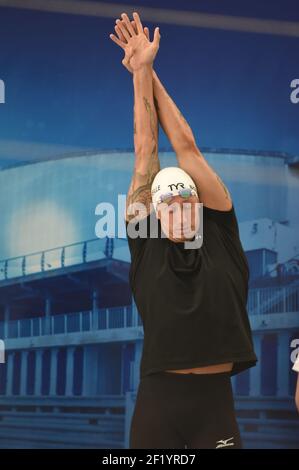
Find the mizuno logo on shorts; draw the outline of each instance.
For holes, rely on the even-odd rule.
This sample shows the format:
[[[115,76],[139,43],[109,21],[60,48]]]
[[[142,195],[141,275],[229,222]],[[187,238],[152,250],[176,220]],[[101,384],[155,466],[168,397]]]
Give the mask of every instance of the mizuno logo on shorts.
[[[235,443],[231,442],[230,441],[235,438],[233,437],[223,440],[220,440],[216,442],[216,449],[219,448],[231,446],[235,445],[233,444]]]

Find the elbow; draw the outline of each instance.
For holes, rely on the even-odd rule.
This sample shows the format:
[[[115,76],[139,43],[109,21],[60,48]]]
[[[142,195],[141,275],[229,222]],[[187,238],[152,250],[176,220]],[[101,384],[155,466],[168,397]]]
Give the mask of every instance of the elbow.
[[[196,142],[193,134],[191,130],[189,131],[180,133],[178,131],[173,138],[173,142],[172,143],[173,147],[178,149],[178,150],[194,152],[197,148]]]
[[[185,138],[181,138],[183,139],[177,140],[177,142],[173,143],[173,147],[177,156],[180,157],[181,155],[184,159],[189,157],[190,158],[194,159],[194,157],[198,158],[198,157],[202,158],[203,157],[199,149],[196,144],[195,140]]]

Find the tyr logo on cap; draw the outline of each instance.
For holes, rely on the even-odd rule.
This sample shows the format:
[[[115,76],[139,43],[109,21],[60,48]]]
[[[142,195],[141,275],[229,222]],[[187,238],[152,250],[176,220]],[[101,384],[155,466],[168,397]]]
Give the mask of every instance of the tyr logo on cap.
[[[175,188],[177,191],[179,186],[184,189],[185,188],[184,183],[176,183],[178,184],[172,183],[174,184],[169,184],[168,186],[172,192],[173,190],[173,186],[175,186]]]

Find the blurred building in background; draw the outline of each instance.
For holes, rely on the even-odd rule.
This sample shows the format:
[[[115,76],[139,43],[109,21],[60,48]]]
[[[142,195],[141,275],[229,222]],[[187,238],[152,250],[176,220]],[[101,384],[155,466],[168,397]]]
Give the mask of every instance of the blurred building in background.
[[[90,152],[82,154],[63,155],[54,159],[4,168],[0,172],[0,208],[2,229],[0,235],[0,336],[5,342],[5,364],[0,364],[0,447],[69,448],[81,447],[114,448],[127,447],[130,423],[139,381],[139,367],[143,344],[143,328],[128,282],[130,259],[124,224],[124,204],[120,204],[119,195],[126,196],[133,170],[134,156],[131,152]],[[224,149],[202,149],[204,156],[226,184],[233,198],[239,225],[241,239],[251,270],[248,307],[258,361],[258,365],[232,378],[236,401],[237,413],[245,447],[272,447],[299,448],[299,422],[293,399],[296,375],[291,369],[292,340],[299,339],[299,163],[298,157],[286,154]],[[102,202],[113,204],[116,232],[99,239],[94,231],[101,214],[95,208]],[[159,153],[162,167],[176,165],[174,153]]]

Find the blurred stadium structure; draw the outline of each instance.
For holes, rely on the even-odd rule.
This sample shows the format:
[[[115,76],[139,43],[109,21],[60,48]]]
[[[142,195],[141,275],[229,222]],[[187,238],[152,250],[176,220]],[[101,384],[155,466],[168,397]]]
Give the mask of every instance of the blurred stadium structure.
[[[117,195],[126,195],[134,165],[134,154],[127,152],[87,152],[61,156],[51,160],[14,166],[0,170],[0,209],[2,230],[0,234],[0,337],[5,341],[6,363],[0,365],[0,447],[60,448],[124,448],[128,446],[128,433],[139,380],[139,366],[143,342],[143,327],[128,284],[130,257],[125,234],[101,239],[95,237],[95,207],[100,201],[111,202],[117,211]],[[226,183],[234,200],[242,243],[251,269],[248,310],[254,334],[255,349],[259,360],[258,366],[232,378],[239,422],[245,446],[249,448],[299,448],[299,422],[293,399],[296,376],[291,370],[291,341],[299,336],[299,217],[297,206],[299,187],[299,158],[288,154],[226,149],[203,149],[204,155]],[[176,165],[175,156],[170,152],[160,153],[161,167]],[[122,215],[118,221],[119,226],[124,225]]]

